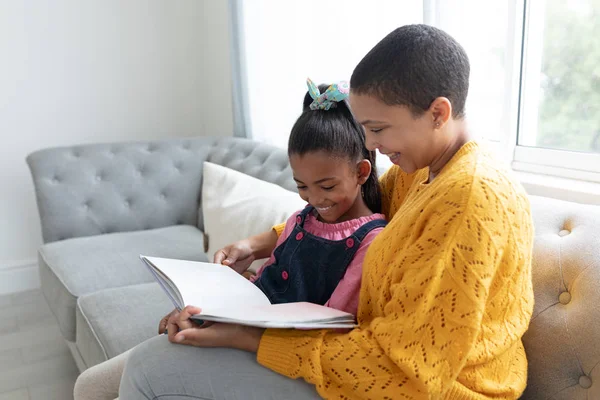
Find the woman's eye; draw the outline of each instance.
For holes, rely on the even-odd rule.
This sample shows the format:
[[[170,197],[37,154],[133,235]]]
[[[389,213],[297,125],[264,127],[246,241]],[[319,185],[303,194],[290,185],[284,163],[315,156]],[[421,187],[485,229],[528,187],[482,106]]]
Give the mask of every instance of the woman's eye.
[[[322,187],[323,190],[327,191],[331,191],[335,186],[336,185],[332,185],[334,186]]]
[[[371,132],[376,133],[378,133],[382,131],[384,129],[382,128],[378,128],[374,129],[371,129]]]
[[[306,190],[307,187],[305,186],[297,186],[297,189],[300,190]]]

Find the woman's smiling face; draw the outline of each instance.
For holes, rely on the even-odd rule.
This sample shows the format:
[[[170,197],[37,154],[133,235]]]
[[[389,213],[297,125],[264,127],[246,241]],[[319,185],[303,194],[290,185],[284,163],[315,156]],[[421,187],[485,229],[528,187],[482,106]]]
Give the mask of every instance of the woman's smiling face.
[[[370,150],[378,149],[381,153],[389,157],[392,162],[400,167],[404,172],[409,173],[428,166],[434,161],[439,145],[436,141],[441,136],[435,134],[435,128],[434,116],[431,110],[427,110],[420,117],[415,117],[407,107],[395,105],[391,106],[384,103],[376,97],[369,95],[359,95],[350,93],[350,103],[352,111],[357,120],[365,128],[366,142],[366,147]]]

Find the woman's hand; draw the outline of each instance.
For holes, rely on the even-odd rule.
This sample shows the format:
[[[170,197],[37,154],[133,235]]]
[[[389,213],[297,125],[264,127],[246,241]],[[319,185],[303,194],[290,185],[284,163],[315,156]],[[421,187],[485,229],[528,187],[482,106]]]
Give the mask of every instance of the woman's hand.
[[[189,319],[192,315],[200,313],[202,309],[192,306],[187,306],[179,313],[173,316],[169,319],[168,332],[169,341],[173,343],[188,345],[199,347],[219,347],[232,348],[252,352],[257,352],[264,329],[232,324],[226,324],[216,323],[209,325],[205,324],[200,326]]]
[[[160,320],[158,328],[158,333],[159,335],[165,333],[166,329],[167,331],[167,326],[169,318],[173,315],[179,311],[176,309],[175,309],[172,311]]]
[[[194,327],[198,327],[203,326],[191,320],[191,316],[200,313],[200,309],[196,307],[191,306],[187,306],[180,311],[174,310],[170,315],[167,322],[167,328],[169,339],[173,338],[179,331]]]

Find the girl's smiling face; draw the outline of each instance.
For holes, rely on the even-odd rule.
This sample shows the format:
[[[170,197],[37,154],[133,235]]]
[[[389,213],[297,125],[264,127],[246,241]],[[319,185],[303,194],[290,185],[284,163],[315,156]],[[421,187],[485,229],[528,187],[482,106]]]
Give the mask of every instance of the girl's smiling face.
[[[303,155],[295,154],[290,155],[290,163],[300,196],[317,210],[321,220],[328,223],[335,223],[357,218],[364,215],[366,207],[361,194],[361,186],[370,174],[371,168],[369,161],[365,160],[355,163],[345,158],[329,154],[324,151],[307,152]]]

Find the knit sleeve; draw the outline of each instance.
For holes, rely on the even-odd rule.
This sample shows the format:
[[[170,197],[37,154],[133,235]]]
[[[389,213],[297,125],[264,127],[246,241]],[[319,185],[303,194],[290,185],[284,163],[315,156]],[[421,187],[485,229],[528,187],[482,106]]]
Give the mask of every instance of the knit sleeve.
[[[276,233],[278,237],[282,234],[286,226],[286,223],[281,223],[283,224],[276,225],[272,228]]]
[[[302,378],[315,385],[320,395],[326,398],[362,398],[415,399],[442,398],[457,390],[456,379],[471,352],[475,352],[478,359],[487,360],[493,350],[486,345],[476,346],[491,283],[497,273],[514,221],[510,221],[502,207],[486,205],[485,193],[471,191],[464,206],[443,196],[433,204],[434,211],[418,229],[422,232],[440,232],[435,240],[425,234],[418,237],[397,255],[386,257],[403,243],[393,236],[389,236],[388,252],[378,257],[388,260],[385,267],[392,271],[388,276],[391,281],[390,289],[374,307],[380,310],[378,318],[358,315],[360,327],[348,333],[336,333],[325,331],[266,330],[259,347],[258,360],[262,365],[291,378]],[[368,291],[373,289],[363,289],[361,297],[375,298]],[[500,279],[509,279],[499,272]],[[362,280],[369,279],[368,273]],[[390,226],[383,232],[390,232]]]
[[[390,205],[392,200],[394,191],[395,175],[395,168],[391,167],[379,178],[379,182],[381,195],[382,205],[382,214],[389,218]]]

